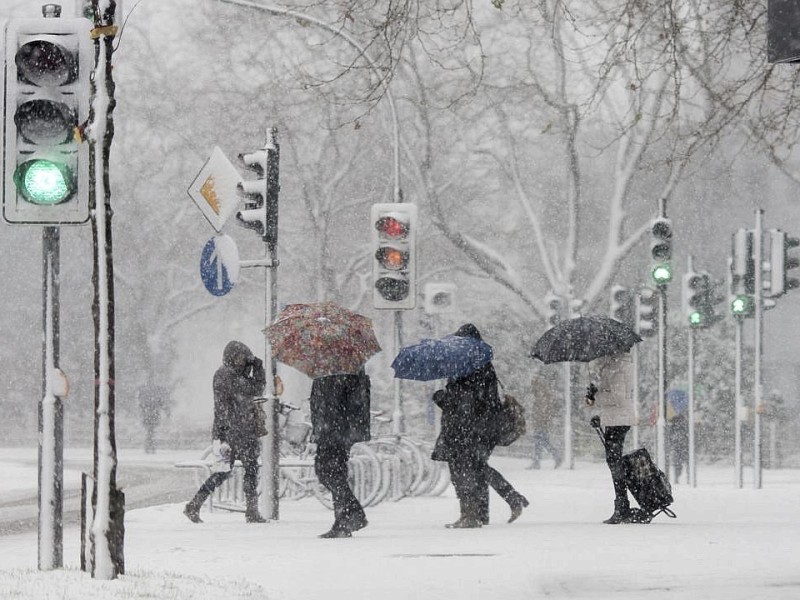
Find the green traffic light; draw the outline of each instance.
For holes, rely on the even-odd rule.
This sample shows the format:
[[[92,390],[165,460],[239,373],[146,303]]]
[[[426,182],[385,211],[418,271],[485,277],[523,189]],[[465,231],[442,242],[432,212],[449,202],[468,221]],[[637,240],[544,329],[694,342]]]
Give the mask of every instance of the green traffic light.
[[[672,278],[672,269],[670,263],[661,263],[654,266],[651,271],[651,277],[656,285],[663,285],[669,283]]]
[[[747,315],[751,312],[752,306],[750,297],[746,295],[739,295],[734,298],[731,303],[731,313],[734,315]]]
[[[690,312],[689,317],[689,323],[693,326],[697,326],[702,325],[703,321],[702,315],[699,311],[695,311],[691,313]]]
[[[33,159],[25,162],[18,166],[14,174],[14,181],[18,191],[29,202],[39,205],[53,205],[61,203],[70,198],[74,191],[74,180],[72,172],[66,165],[43,159]]]

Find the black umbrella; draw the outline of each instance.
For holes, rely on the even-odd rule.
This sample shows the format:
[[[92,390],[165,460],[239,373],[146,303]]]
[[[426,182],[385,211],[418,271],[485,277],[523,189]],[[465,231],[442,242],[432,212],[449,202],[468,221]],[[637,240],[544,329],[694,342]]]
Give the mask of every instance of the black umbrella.
[[[531,356],[547,364],[572,361],[588,362],[607,355],[628,352],[635,344],[643,340],[630,326],[604,315],[591,315],[562,321],[544,333],[534,345]]]

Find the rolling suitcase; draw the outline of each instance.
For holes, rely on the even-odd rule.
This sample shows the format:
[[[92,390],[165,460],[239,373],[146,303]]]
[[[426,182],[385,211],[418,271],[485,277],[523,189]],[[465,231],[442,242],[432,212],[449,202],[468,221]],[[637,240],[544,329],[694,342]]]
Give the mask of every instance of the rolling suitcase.
[[[633,510],[633,522],[648,522],[661,512],[672,518],[677,516],[669,507],[673,502],[671,487],[667,477],[655,464],[645,448],[641,448],[624,455],[622,461],[626,486],[630,491],[643,513]],[[605,438],[598,418],[593,418],[591,422],[605,447]]]

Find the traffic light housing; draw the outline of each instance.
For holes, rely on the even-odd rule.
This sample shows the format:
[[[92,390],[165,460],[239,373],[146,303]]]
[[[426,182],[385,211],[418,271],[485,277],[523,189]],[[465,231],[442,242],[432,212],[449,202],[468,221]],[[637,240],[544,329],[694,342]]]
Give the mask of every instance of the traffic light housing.
[[[667,218],[661,217],[653,220],[651,226],[651,231],[653,238],[651,245],[651,257],[653,261],[650,271],[651,278],[656,285],[660,286],[668,284],[672,278],[672,266],[671,262],[672,254],[672,221]]]
[[[237,189],[244,201],[244,209],[236,212],[236,218],[240,225],[248,229],[251,229],[264,238],[267,230],[267,176],[269,167],[267,149],[263,148],[250,153],[242,153],[237,156],[245,169],[255,173],[257,179],[241,180],[237,185]]]
[[[610,291],[610,316],[618,321],[632,326],[634,323],[634,293],[630,290],[620,285],[613,285]]]
[[[561,298],[550,291],[544,298],[545,304],[545,310],[546,312],[545,317],[549,326],[552,327],[559,323],[562,319],[563,304]]]
[[[800,259],[789,254],[790,251],[800,245],[800,239],[792,237],[780,230],[773,228],[770,232],[770,279],[769,296],[776,297],[800,286],[800,280],[789,276],[789,271],[800,266]]]
[[[738,294],[754,294],[755,290],[755,262],[753,256],[753,231],[740,228],[732,235],[732,254],[731,271],[733,279],[732,283],[732,287],[736,288]]]
[[[716,292],[716,286],[708,273],[699,273],[691,271],[684,274],[682,281],[682,304],[687,326],[694,328],[708,328],[718,321],[723,317],[716,314],[716,305],[724,299]]]
[[[657,332],[656,325],[657,318],[656,303],[656,294],[651,288],[642,288],[639,292],[636,304],[636,312],[637,314],[636,323],[637,332],[641,338],[654,336]]]
[[[90,99],[90,80],[94,56],[90,35],[93,25],[88,19],[39,18],[10,20],[5,29],[5,86],[3,174],[3,216],[7,223],[53,225],[85,223],[89,217],[89,149],[82,139],[82,124],[88,120]]]
[[[416,305],[416,238],[417,206],[409,203],[383,203],[373,205],[371,210],[373,263],[373,304],[376,309],[391,309],[398,310],[413,309]]]

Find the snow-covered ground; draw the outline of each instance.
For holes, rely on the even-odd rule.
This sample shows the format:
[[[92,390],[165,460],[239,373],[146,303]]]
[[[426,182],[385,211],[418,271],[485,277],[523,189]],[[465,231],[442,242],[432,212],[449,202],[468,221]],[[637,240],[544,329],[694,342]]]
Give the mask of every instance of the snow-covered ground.
[[[753,490],[749,473],[745,489],[734,489],[732,468],[699,466],[697,489],[680,483],[674,487],[676,520],[660,516],[650,525],[608,526],[600,522],[611,513],[611,482],[604,463],[579,463],[574,470],[525,470],[526,460],[498,458],[492,460],[532,502],[517,522],[507,525],[508,508],[494,495],[492,499],[492,525],[478,530],[447,530],[442,525],[457,518],[456,501],[450,489],[443,496],[406,499],[366,509],[371,525],[350,539],[325,540],[315,537],[330,526],[333,515],[313,499],[282,502],[280,521],[262,525],[245,524],[242,514],[204,513],[205,524],[193,525],[181,514],[182,504],[164,505],[127,512],[125,553],[128,574],[110,582],[96,581],[78,571],[79,536],[76,528],[65,530],[65,571],[38,573],[36,533],[0,537],[0,598],[107,599],[118,598],[199,598],[206,597],[323,600],[530,599],[536,598],[784,600],[800,598],[800,470],[765,470],[763,490]],[[8,489],[35,488],[35,465],[22,465],[0,449],[0,467],[12,476],[0,492],[0,502]],[[148,460],[167,460],[169,455],[163,452]]]

